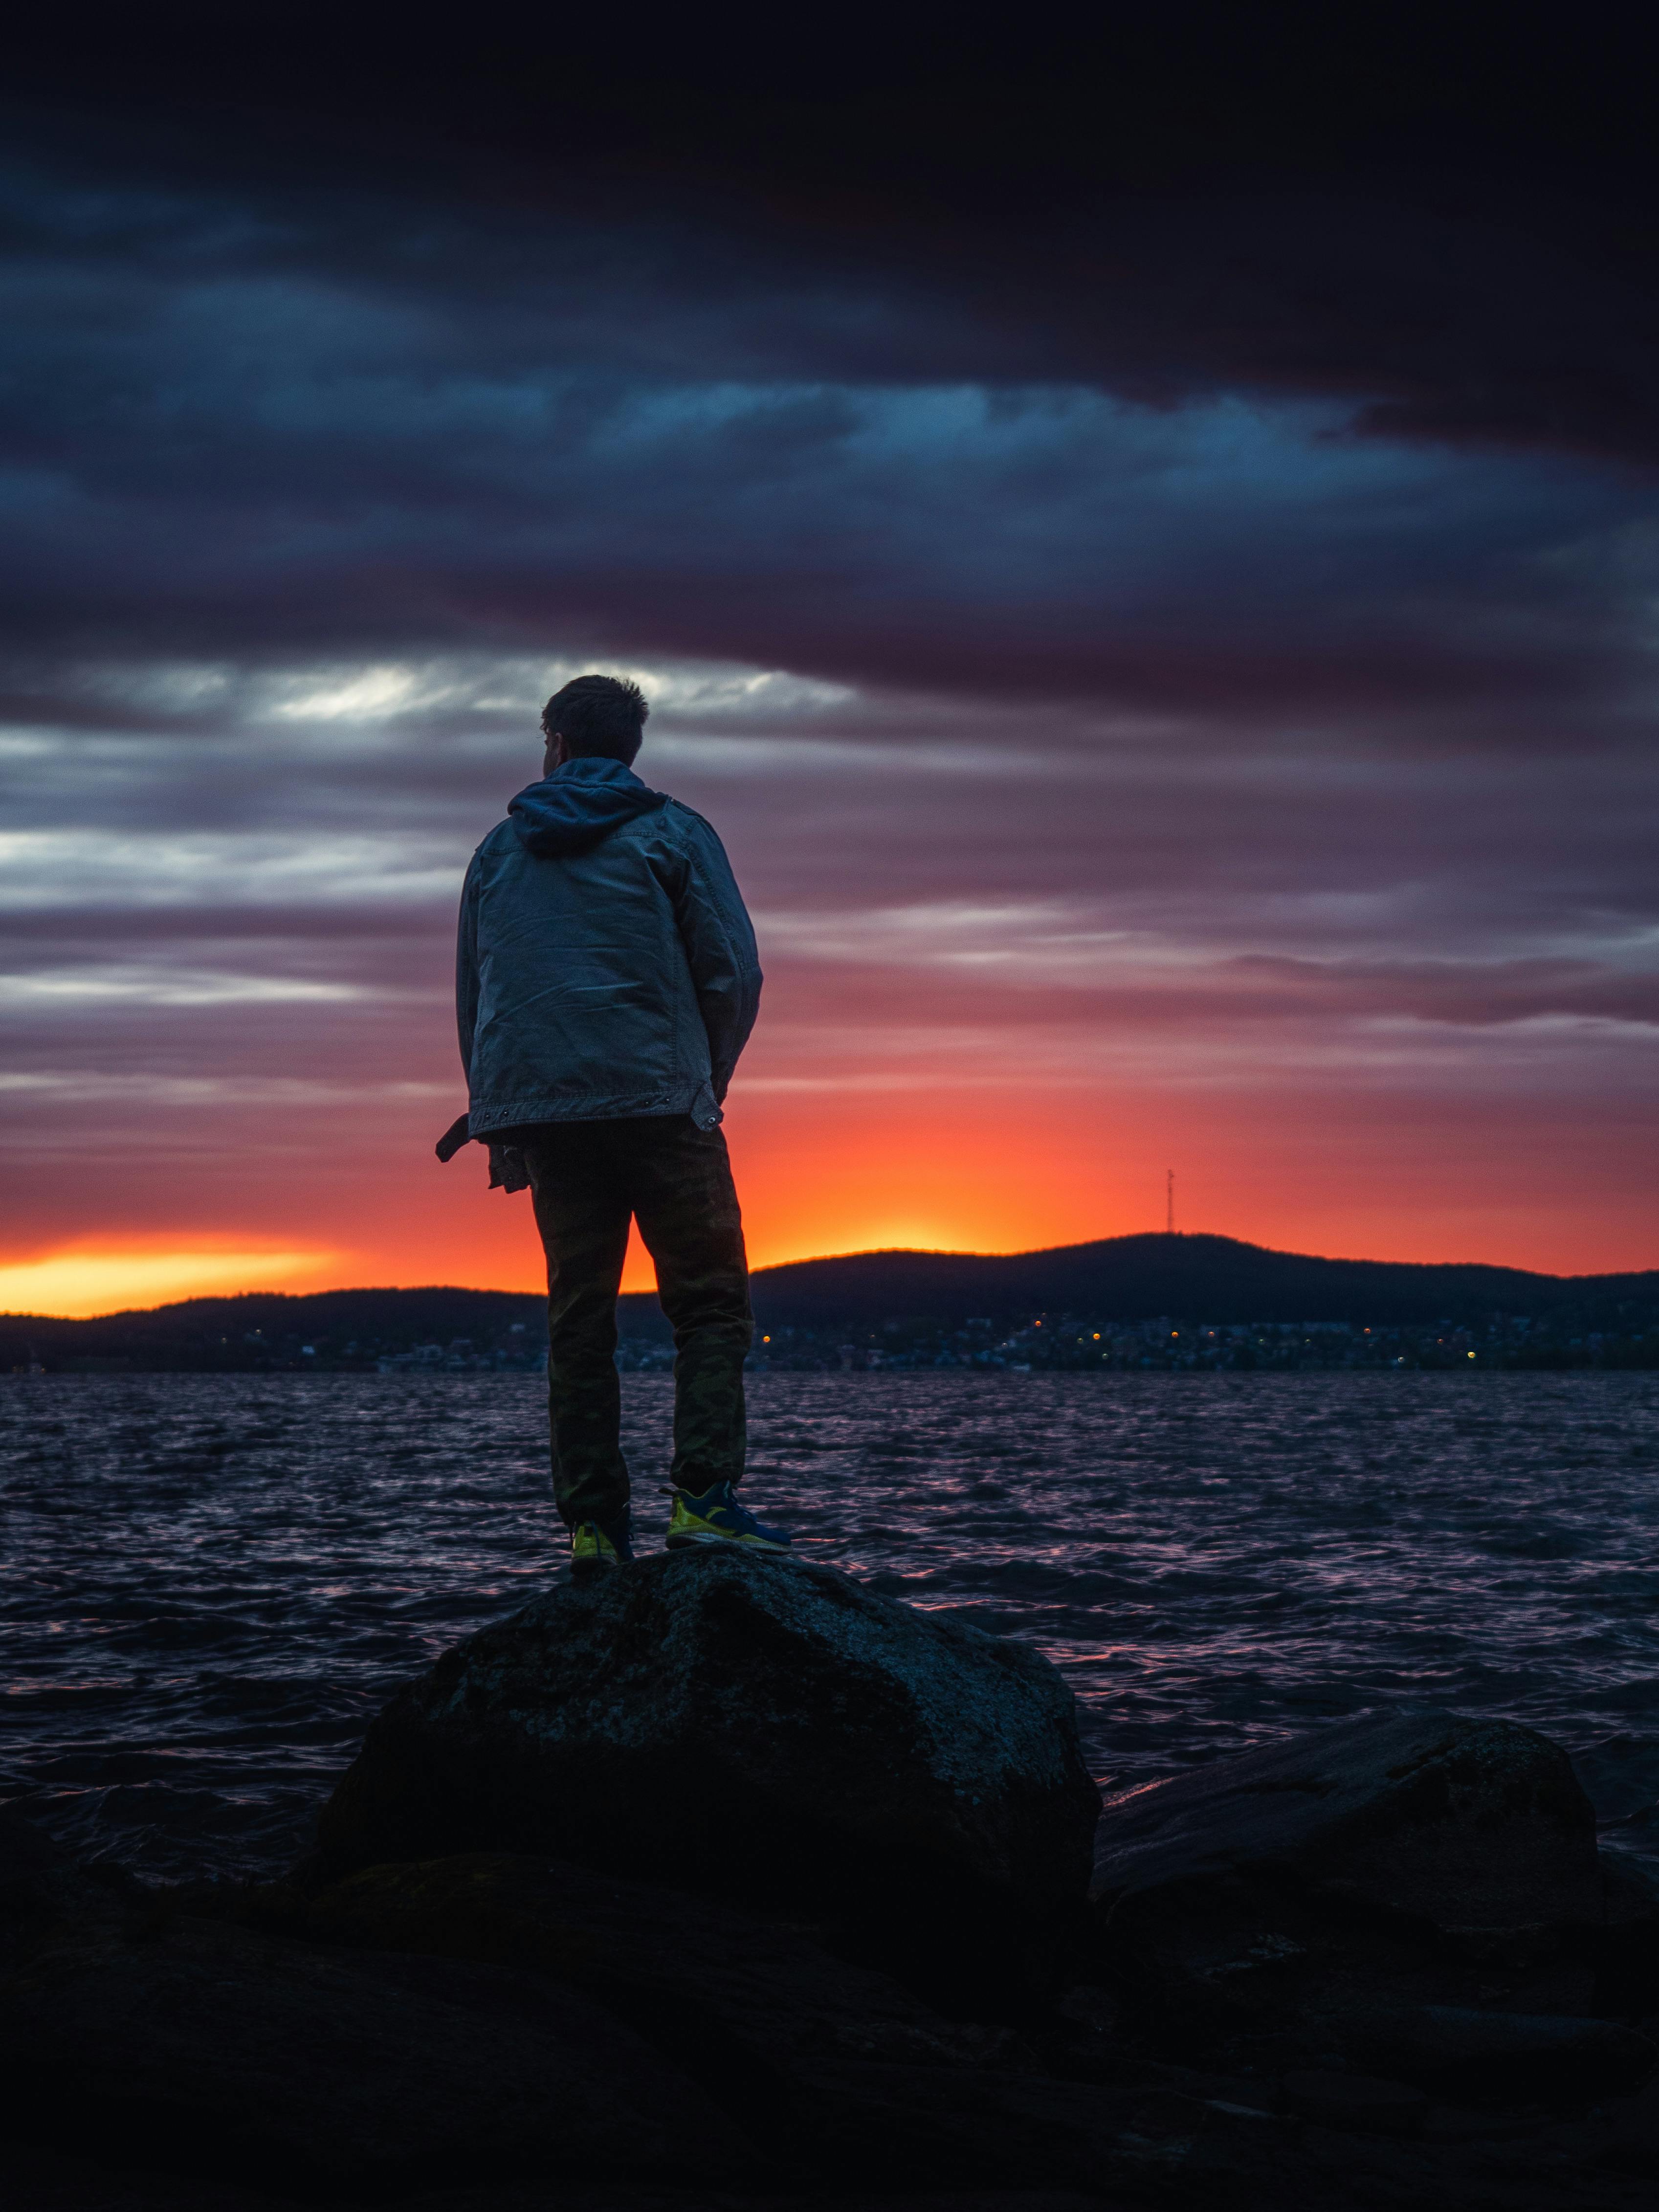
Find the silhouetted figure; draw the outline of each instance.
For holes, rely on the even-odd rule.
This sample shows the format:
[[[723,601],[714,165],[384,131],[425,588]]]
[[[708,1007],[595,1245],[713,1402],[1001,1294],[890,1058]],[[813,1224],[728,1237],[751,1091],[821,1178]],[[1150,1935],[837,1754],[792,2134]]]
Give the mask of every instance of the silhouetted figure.
[[[530,1188],[549,1266],[550,1404],[554,1491],[578,1571],[617,1565],[632,1556],[629,1477],[620,1446],[616,1307],[631,1218],[652,1257],[677,1347],[670,1546],[732,1540],[777,1550],[790,1540],[758,1522],[735,1499],[746,1449],[743,1366],[753,1334],[740,1212],[720,1121],[726,1091],[756,1017],[762,981],[752,928],[719,837],[705,819],[632,774],[649,707],[636,684],[594,673],[568,683],[543,710],[544,779],[520,792],[472,858],[462,896],[457,964],[458,1026],[471,1106],[438,1146],[446,1159],[471,1137],[491,1146],[491,1184]]]

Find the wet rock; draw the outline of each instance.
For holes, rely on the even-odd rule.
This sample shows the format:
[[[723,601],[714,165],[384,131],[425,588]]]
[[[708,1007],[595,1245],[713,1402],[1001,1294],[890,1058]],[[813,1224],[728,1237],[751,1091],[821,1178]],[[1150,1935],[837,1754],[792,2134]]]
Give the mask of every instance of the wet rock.
[[[1584,2100],[1629,2096],[1645,2084],[1659,2063],[1659,2051],[1647,2038],[1611,2022],[1592,2018],[1535,2015],[1457,2007],[1428,2006],[1355,2021],[1344,2030],[1351,2048],[1390,2075],[1415,2082],[1444,2101],[1511,2106],[1568,2104]]]
[[[1151,2174],[1164,2179],[1188,2156],[1200,2134],[1230,2130],[1240,2124],[1279,2133],[1271,2117],[1152,2083],[1118,2091],[1044,2078],[890,2066],[825,2067],[815,2076],[814,2092],[828,2129],[856,2145],[858,2170],[881,2177],[884,2190],[937,2190],[939,2212],[957,2205],[960,2192],[977,2187],[1044,2186],[1093,2189],[1108,2203],[1144,2203],[1138,2188]]]
[[[1320,2069],[1291,2072],[1281,2082],[1281,2102],[1287,2112],[1322,2125],[1358,2133],[1405,2137],[1421,2136],[1427,2117],[1429,2100],[1423,2090],[1397,2081],[1342,2071]]]
[[[592,1585],[563,1585],[455,1649],[381,1712],[324,1814],[319,1834],[325,1859],[337,1869],[483,1849],[548,1854],[707,1892],[807,1902],[810,1910],[891,1930],[950,1928],[958,1946],[1059,1912],[1083,1896],[1098,1797],[1079,1751],[1071,1694],[1054,1668],[1029,1647],[878,1597],[832,1569],[729,1549],[659,1554]]]
[[[1267,2063],[1291,2072],[1329,2060],[1468,2095],[1498,2094],[1498,2059],[1438,2051],[1434,2018],[1541,2017],[1577,2021],[1582,2033],[1513,2037],[1508,2090],[1516,2101],[1572,2099],[1596,2075],[1608,2095],[1641,2072],[1643,2051],[1586,2016],[1605,2011],[1639,2019],[1647,1984],[1649,1905],[1638,1885],[1621,1883],[1597,1863],[1593,1816],[1564,1753],[1536,1733],[1510,1723],[1470,1721],[1430,1708],[1371,1714],[1155,1787],[1102,1815],[1094,1888],[1098,1970],[1114,1980],[1136,2020],[1165,2055]]]
[[[314,1942],[513,1964],[591,1996],[700,2081],[717,2106],[735,2091],[744,2111],[777,2113],[785,2133],[797,2142],[812,2114],[792,2111],[791,2081],[800,2067],[846,2060],[1028,2070],[1035,2060],[1012,2030],[940,2018],[892,1978],[831,1955],[805,1929],[705,1898],[689,1911],[684,1894],[545,1858],[504,1854],[474,1854],[363,1869],[313,1897],[278,1889],[248,1902],[265,1923]]]
[[[1333,2058],[1375,2071],[1375,2063],[1355,2043],[1357,2023],[1433,2004],[1567,2014],[1588,2014],[1598,1978],[1571,1932],[1547,1942],[1529,1937],[1501,1959],[1483,1949],[1474,1956],[1429,1923],[1388,1918],[1265,1876],[1150,1889],[1127,1900],[1108,1953],[1130,2033],[1143,2033],[1164,2057],[1227,2065],[1261,2064],[1287,2071]]]
[[[1607,2116],[1610,2124],[1599,2138],[1586,2144],[1586,2162],[1597,2171],[1651,2181],[1659,2180],[1659,2082],[1650,2083],[1644,2095],[1615,2107]]]
[[[1092,1898],[1109,1914],[1126,1898],[1157,1887],[1272,1875],[1448,1929],[1493,1931],[1600,1918],[1594,1812],[1565,1753],[1537,1732],[1510,1722],[1463,1717],[1437,1708],[1420,1706],[1376,1711],[1170,1780],[1106,1810],[1097,1832]]]
[[[1634,1734],[1622,1730],[1573,1753],[1574,1768],[1595,1806],[1598,1820],[1604,1824],[1621,1822],[1654,1809],[1659,1798],[1659,1740],[1647,1733]]]
[[[754,2179],[761,2164],[747,2141],[646,2043],[586,2001],[520,1972],[429,1958],[342,1956],[188,1917],[158,1923],[137,1916],[119,1932],[100,1919],[50,1932],[0,1974],[0,2127],[15,2136],[189,2171],[220,2170],[267,2187],[385,2187],[540,2172],[555,2160],[561,2173],[712,2182]]]
[[[1586,1948],[1595,1970],[1595,1982],[1589,2009],[1598,2015],[1636,2021],[1659,2010],[1659,1886],[1645,1864],[1604,1847],[1600,1855],[1601,1916],[1598,1926],[1588,1935]]]
[[[0,1911],[17,1903],[44,1877],[67,1863],[65,1856],[45,1833],[25,1818],[8,1808],[0,1808]]]
[[[116,1863],[80,1863],[33,1822],[12,1811],[0,1810],[0,1973],[35,1950],[56,1931],[74,1933],[81,1942],[114,1936],[130,1928],[150,1928],[167,1914],[167,1904]]]
[[[13,2139],[1,2148],[9,2205],[20,2212],[307,2212],[301,2201],[222,2174],[190,2176],[122,2163],[116,2165]]]
[[[830,2185],[879,2174],[884,2191],[949,2189],[951,2204],[975,2186],[1068,2185],[1099,2174],[1125,2118],[1121,2103],[1040,2076],[1033,2052],[1009,2030],[939,2017],[892,1978],[834,1957],[805,1929],[702,1897],[689,1909],[685,1894],[532,1856],[479,1854],[364,1869],[312,1896],[281,1888],[250,1901],[251,1910],[309,1942],[507,1960],[592,1997],[691,2075],[714,2109],[725,2108],[783,2169]]]
[[[1124,2078],[1126,2050],[1120,2033],[1124,2023],[1124,2009],[1119,1999],[1097,1986],[1084,1984],[1066,1992],[1035,2036],[1045,2070],[1062,2079],[1109,2084]]]

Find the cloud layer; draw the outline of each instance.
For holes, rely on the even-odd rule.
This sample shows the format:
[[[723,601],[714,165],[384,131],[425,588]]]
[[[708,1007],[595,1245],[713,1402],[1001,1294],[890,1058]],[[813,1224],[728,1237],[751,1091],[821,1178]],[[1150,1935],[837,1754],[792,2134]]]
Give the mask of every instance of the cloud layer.
[[[1012,1245],[1147,1225],[1170,1153],[1208,1227],[1332,1249],[1568,1267],[1647,1264],[1658,1221],[1640,1194],[1659,1039],[1659,911],[1652,704],[1659,538],[1641,392],[1649,337],[1617,252],[1587,256],[1554,207],[1433,213],[1399,190],[1087,195],[1059,222],[981,227],[898,190],[885,225],[806,194],[787,220],[706,179],[570,201],[462,179],[331,176],[116,148],[69,124],[35,137],[3,181],[0,714],[4,1151],[15,1261],[94,1239],[338,1252],[331,1279],[527,1280],[526,1226],[427,1151],[459,1102],[447,995],[453,896],[467,853],[537,763],[536,709],[557,681],[593,661],[638,672],[657,702],[642,770],[716,819],[756,908],[769,984],[732,1118],[760,1256],[854,1246],[894,1232]]]

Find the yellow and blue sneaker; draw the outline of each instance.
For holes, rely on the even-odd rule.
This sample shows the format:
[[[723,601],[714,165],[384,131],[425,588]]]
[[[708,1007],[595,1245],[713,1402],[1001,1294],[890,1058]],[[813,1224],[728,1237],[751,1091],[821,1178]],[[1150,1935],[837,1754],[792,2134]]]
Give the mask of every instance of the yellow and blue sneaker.
[[[631,1516],[628,1512],[608,1522],[589,1520],[578,1522],[571,1528],[571,1572],[574,1579],[584,1579],[632,1561],[634,1555],[631,1542]]]
[[[760,1522],[736,1501],[731,1481],[720,1481],[699,1495],[677,1488],[669,1492],[674,1501],[665,1541],[669,1549],[714,1543],[736,1543],[769,1552],[789,1552],[793,1540],[784,1533]]]

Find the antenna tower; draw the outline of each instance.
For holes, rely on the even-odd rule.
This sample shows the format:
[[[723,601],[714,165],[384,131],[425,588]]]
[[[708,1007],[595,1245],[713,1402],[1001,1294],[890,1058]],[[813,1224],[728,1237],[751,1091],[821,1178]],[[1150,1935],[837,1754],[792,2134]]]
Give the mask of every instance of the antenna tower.
[[[1174,1185],[1175,1180],[1173,1170],[1167,1170],[1166,1174],[1166,1234],[1173,1236],[1175,1231]]]

